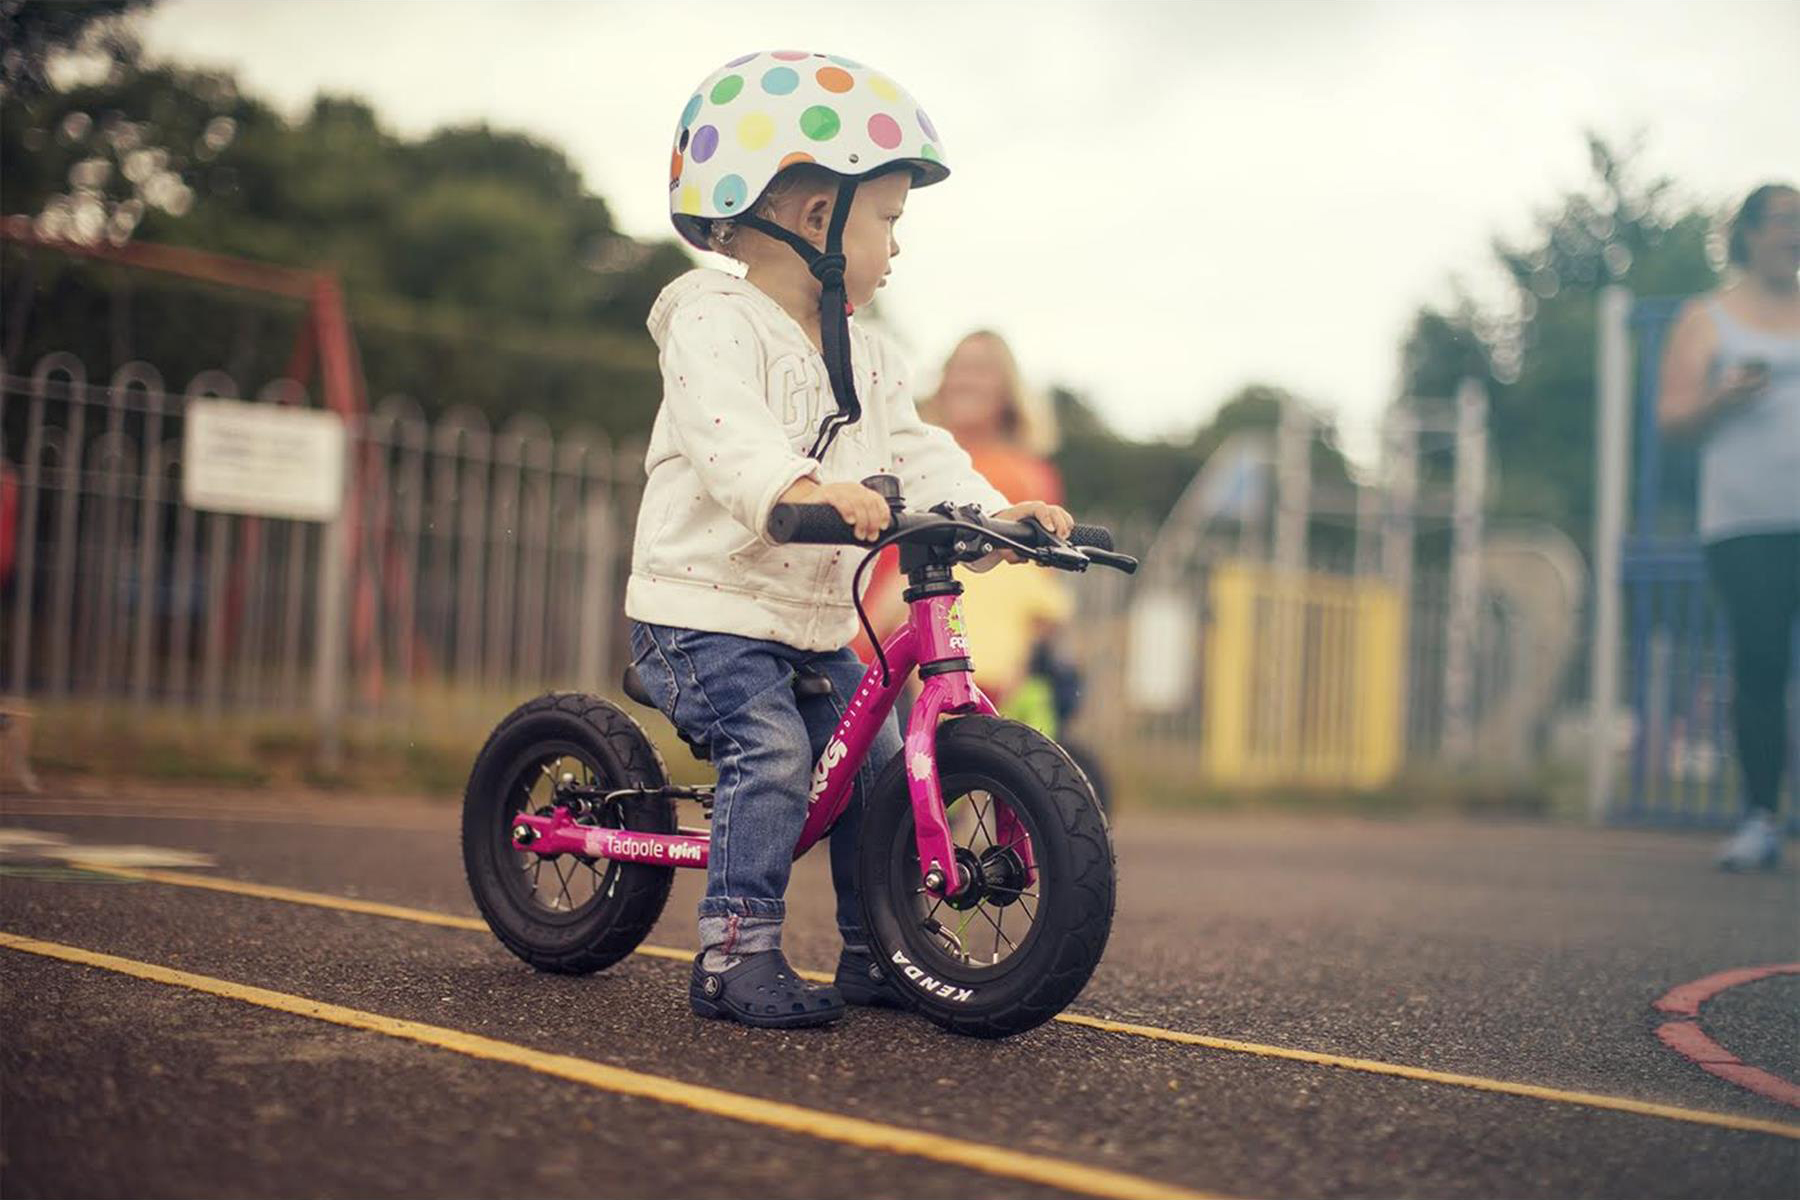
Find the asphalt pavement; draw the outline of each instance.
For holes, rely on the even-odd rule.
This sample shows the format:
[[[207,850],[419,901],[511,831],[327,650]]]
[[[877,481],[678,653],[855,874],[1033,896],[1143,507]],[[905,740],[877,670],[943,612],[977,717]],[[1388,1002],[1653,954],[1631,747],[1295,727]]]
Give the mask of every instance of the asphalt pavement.
[[[453,803],[139,790],[0,799],[0,972],[6,1034],[0,1047],[0,1194],[7,1196],[1031,1196],[1048,1195],[1777,1197],[1799,1196],[1800,896],[1795,871],[1730,877],[1710,868],[1708,838],[1668,833],[1453,821],[1193,817],[1127,812],[1114,824],[1122,890],[1107,958],[1066,1019],[997,1043],[952,1037],[910,1014],[859,1010],[829,1029],[766,1033],[692,1017],[684,999],[699,877],[685,871],[646,952],[583,979],[537,975],[470,922]],[[1749,1074],[1711,1073],[1657,1036],[1672,1016],[1653,1005],[1676,986],[1747,967],[1778,968],[1715,992],[1691,1022]],[[837,954],[824,859],[798,865],[786,943],[795,965],[828,971]]]

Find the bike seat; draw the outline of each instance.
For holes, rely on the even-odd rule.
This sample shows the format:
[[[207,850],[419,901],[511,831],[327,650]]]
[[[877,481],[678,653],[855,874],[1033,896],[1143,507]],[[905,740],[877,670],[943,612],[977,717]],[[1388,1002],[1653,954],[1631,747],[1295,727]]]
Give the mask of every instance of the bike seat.
[[[634,666],[628,665],[622,677],[622,688],[626,696],[638,704],[653,708],[657,707],[644,685],[643,681]],[[710,750],[704,745],[690,740],[678,727],[675,731],[696,759],[703,761],[710,761]]]
[[[634,665],[627,665],[622,680],[622,687],[625,695],[636,703],[649,707],[656,707]]]

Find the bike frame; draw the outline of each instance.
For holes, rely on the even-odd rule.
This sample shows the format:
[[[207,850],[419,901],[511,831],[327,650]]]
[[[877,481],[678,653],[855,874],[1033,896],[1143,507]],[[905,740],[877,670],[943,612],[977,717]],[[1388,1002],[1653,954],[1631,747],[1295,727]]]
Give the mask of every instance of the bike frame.
[[[879,664],[869,665],[813,770],[807,819],[795,848],[796,859],[825,837],[849,804],[857,776],[875,736],[890,713],[907,678],[919,667],[926,667],[920,695],[911,712],[902,752],[914,820],[920,869],[927,891],[952,896],[964,887],[946,814],[935,752],[936,729],[942,716],[969,713],[998,715],[994,705],[974,683],[958,588],[910,600],[908,621],[882,645],[889,671],[885,686]],[[557,806],[550,816],[519,815],[513,822],[515,849],[545,855],[568,853],[623,862],[702,868],[708,864],[709,835],[686,831],[670,834],[593,827],[577,823],[565,807]],[[1036,873],[1027,835],[1011,808],[996,805],[999,844],[1020,849],[1028,879]],[[519,830],[531,829],[528,842],[518,841]]]

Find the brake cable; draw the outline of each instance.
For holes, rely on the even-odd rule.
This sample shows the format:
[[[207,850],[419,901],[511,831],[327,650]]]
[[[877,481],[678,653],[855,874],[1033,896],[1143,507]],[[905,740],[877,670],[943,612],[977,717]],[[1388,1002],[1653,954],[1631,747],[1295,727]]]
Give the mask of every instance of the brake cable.
[[[870,643],[882,672],[882,685],[885,689],[890,684],[890,672],[883,648],[863,605],[861,583],[863,572],[883,549],[920,535],[933,534],[946,529],[966,530],[1021,551],[1030,559],[1041,560],[1047,557],[1046,548],[1033,547],[965,520],[945,517],[941,522],[908,530],[897,530],[880,538],[871,546],[853,574],[852,587],[853,604],[862,628]]]

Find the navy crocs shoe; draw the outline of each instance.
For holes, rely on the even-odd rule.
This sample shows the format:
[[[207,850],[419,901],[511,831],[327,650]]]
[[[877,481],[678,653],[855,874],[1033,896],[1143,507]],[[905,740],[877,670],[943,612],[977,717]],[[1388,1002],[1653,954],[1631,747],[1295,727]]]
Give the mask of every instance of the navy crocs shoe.
[[[841,952],[836,969],[833,985],[841,994],[846,1003],[859,1006],[902,1009],[907,1007],[903,997],[895,986],[884,966],[867,952],[846,949]]]
[[[696,955],[690,986],[690,1007],[699,1016],[731,1020],[758,1028],[792,1028],[819,1025],[836,1021],[845,1014],[845,1000],[834,987],[811,984],[797,976],[778,949],[745,955],[737,964],[723,972],[706,971],[702,965],[704,955]]]

